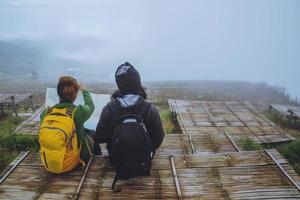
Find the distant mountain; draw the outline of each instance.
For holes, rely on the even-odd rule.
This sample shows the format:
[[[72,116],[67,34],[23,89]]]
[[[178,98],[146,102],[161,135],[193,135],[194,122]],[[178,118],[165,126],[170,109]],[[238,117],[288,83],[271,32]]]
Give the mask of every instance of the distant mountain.
[[[90,81],[96,81],[99,79],[103,81],[107,80],[110,73],[105,67],[101,67],[100,70],[98,64],[90,63],[80,60],[64,58],[57,57],[48,54],[41,50],[14,44],[0,40],[0,73],[2,73],[24,77],[35,77],[40,79],[49,81],[54,80],[56,81],[59,76],[64,75],[70,75],[75,76],[80,79]],[[2,74],[1,78],[4,78],[3,74]]]
[[[9,43],[8,42],[0,41],[0,72],[2,72],[12,74],[33,74],[33,75],[37,74],[39,66],[41,62],[43,56],[42,53],[36,50],[31,49]]]

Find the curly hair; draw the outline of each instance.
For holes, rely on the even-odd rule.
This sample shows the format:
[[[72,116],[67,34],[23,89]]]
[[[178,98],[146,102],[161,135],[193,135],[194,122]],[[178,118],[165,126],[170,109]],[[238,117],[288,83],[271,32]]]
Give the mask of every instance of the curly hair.
[[[60,98],[60,102],[69,102],[73,103],[75,100],[80,87],[76,79],[70,76],[64,76],[60,77],[57,87],[57,93]]]

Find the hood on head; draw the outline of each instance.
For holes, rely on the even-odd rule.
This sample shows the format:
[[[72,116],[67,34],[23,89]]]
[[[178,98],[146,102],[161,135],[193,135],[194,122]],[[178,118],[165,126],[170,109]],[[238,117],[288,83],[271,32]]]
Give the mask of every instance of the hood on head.
[[[126,62],[118,67],[115,74],[116,83],[120,91],[122,91],[123,94],[138,94],[138,91],[141,90],[142,87],[141,80],[139,73],[130,63]]]

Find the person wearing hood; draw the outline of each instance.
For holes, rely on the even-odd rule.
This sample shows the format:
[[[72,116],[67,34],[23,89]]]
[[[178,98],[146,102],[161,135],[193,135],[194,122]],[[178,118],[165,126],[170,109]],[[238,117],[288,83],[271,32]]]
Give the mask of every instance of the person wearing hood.
[[[130,63],[126,62],[118,67],[115,74],[116,83],[119,89],[112,94],[111,101],[108,105],[103,108],[96,130],[95,139],[96,143],[106,143],[109,150],[110,148],[113,134],[118,122],[115,117],[109,105],[110,104],[114,104],[122,114],[136,114],[142,109],[148,106],[149,107],[145,112],[142,120],[144,124],[152,144],[153,150],[154,151],[159,148],[162,143],[165,134],[163,128],[159,114],[155,106],[146,101],[147,95],[144,88],[141,83],[141,79],[138,72]]]

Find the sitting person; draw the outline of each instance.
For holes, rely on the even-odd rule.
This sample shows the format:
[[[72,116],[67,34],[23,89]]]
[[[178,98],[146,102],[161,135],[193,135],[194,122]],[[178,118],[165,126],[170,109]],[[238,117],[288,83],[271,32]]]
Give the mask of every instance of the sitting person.
[[[135,68],[127,62],[119,66],[115,74],[116,82],[119,90],[115,91],[110,102],[103,108],[96,131],[95,141],[101,143],[106,143],[111,163],[116,169],[117,172],[112,187],[114,191],[115,184],[118,179],[124,180],[138,176],[146,176],[150,175],[151,161],[157,148],[161,145],[164,137],[164,132],[159,114],[155,106],[146,101],[147,97],[146,93],[141,84],[141,80],[139,74]]]
[[[94,111],[94,104],[91,96],[89,92],[81,87],[74,78],[68,76],[64,76],[59,79],[57,87],[57,93],[59,97],[59,103],[51,107],[46,108],[40,115],[41,122],[39,132],[40,153],[42,164],[49,172],[56,173],[60,173],[67,172],[75,168],[80,163],[85,164],[81,159],[87,160],[82,157],[88,156],[85,148],[81,151],[84,138],[84,122],[88,120]],[[84,105],[75,106],[73,103],[77,97],[78,90],[82,90]]]

